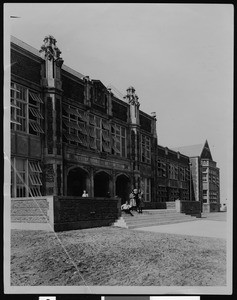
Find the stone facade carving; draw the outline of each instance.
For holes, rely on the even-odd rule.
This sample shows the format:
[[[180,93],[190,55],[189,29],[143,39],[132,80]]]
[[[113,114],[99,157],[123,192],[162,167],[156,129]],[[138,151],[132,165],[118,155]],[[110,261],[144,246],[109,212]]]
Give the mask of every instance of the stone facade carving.
[[[46,164],[45,166],[46,182],[48,183],[52,183],[54,182],[54,178],[55,174],[54,171],[53,164]]]
[[[51,35],[49,35],[45,37],[43,41],[44,43],[41,47],[40,51],[39,51],[41,54],[43,59],[48,60],[53,60],[55,61],[57,66],[61,67],[63,63],[63,59],[60,56],[61,52],[57,46],[56,45],[56,39]]]
[[[139,108],[140,104],[138,100],[139,99],[137,95],[136,96],[134,87],[130,86],[127,90],[127,95],[123,98],[127,100],[129,104],[138,106]]]

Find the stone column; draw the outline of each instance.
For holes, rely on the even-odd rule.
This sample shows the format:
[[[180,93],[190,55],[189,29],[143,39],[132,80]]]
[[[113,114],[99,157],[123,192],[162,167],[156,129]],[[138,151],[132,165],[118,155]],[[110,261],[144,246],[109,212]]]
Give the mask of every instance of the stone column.
[[[94,197],[94,168],[91,168],[90,171],[90,190],[88,192],[90,197]]]
[[[152,169],[151,180],[151,199],[156,202],[158,190],[157,179],[158,179],[157,168],[157,162],[158,156],[157,149],[158,141],[156,127],[156,120],[157,122],[156,116],[156,112],[152,112],[151,115],[153,119],[151,123],[151,132],[153,136],[151,146],[151,165]]]
[[[127,94],[124,98],[128,103],[130,106],[130,119],[131,141],[131,154],[133,174],[133,187],[138,188],[139,190],[140,186],[140,131],[139,110],[140,104],[138,101],[139,97],[135,94],[135,90],[132,86],[127,89]]]
[[[63,170],[62,159],[63,155],[62,150],[62,134],[61,111],[62,93],[61,70],[63,62],[62,58],[60,56],[61,52],[56,45],[56,40],[53,36],[47,35],[44,40],[44,43],[40,51],[44,62],[42,65],[42,83],[44,96],[45,110],[45,137],[44,150],[45,180],[46,195],[62,195],[63,189]]]

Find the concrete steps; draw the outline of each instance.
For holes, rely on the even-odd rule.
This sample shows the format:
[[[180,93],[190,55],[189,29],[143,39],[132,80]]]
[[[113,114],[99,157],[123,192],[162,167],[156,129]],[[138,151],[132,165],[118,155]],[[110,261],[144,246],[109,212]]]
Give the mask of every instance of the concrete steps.
[[[168,224],[172,224],[176,223],[193,221],[197,220],[196,217],[179,213],[178,213],[173,209],[162,209],[160,210],[144,210],[142,214],[140,214],[136,212],[132,212],[134,216],[132,216],[123,212],[121,216],[113,225],[119,227],[129,228],[129,229],[145,227],[161,225]]]

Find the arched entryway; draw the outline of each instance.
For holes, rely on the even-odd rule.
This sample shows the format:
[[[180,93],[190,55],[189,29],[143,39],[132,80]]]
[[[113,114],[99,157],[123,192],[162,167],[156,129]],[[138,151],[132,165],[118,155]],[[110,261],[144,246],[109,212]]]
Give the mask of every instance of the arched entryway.
[[[109,194],[108,193],[110,190],[109,186],[110,178],[109,174],[108,174],[105,172],[101,171],[101,172],[96,173],[94,177],[94,197],[105,197]]]
[[[123,175],[119,175],[116,179],[116,192],[115,192],[117,196],[121,198],[121,204],[122,204],[129,200],[129,195],[131,191],[130,190],[130,182],[129,178],[125,175],[121,174]]]
[[[82,196],[83,192],[83,190],[87,190],[87,187],[88,173],[84,170],[80,168],[74,168],[70,170],[67,177],[67,195],[70,196]]]

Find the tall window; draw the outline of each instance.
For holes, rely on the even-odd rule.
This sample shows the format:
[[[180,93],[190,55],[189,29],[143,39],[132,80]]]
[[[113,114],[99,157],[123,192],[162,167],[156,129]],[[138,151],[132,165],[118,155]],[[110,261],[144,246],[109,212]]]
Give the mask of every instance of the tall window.
[[[102,151],[105,152],[110,153],[111,151],[111,147],[110,136],[109,132],[110,134],[110,126],[108,122],[106,122],[108,121],[103,119],[101,120],[102,132],[101,130],[102,134]]]
[[[189,168],[185,168],[185,181],[190,181],[190,169]]]
[[[16,131],[20,131],[27,132],[27,127],[26,123],[27,119],[27,89],[17,84],[13,83],[11,83],[11,129]]]
[[[179,167],[179,177],[180,181],[185,181],[185,169],[183,167]]]
[[[158,160],[157,166],[158,172],[158,177],[166,177],[166,163],[162,161],[159,159]]]
[[[112,154],[120,156],[126,157],[127,153],[126,144],[126,128],[116,124],[112,124],[111,126],[112,144]]]
[[[75,107],[67,105],[63,105],[62,113],[63,115],[63,132],[64,140],[66,139],[68,143],[76,145],[81,145],[85,147],[89,146],[88,145],[88,141],[87,136],[88,136],[87,123],[87,115],[82,111],[81,111]]]
[[[95,119],[95,124],[96,140],[96,146],[97,150],[101,151],[102,149],[102,129],[101,118],[100,118],[96,116]]]
[[[43,132],[41,125],[41,121],[43,117],[41,113],[41,104],[43,102],[38,94],[20,85],[15,83],[11,83],[11,129],[15,131],[19,131],[24,132],[35,135],[38,135]]]
[[[151,161],[151,142],[150,137],[149,137],[145,135],[141,134],[141,161],[146,163],[150,163]]]
[[[144,178],[143,183],[144,181],[144,201],[146,202],[150,202],[151,200],[151,180],[148,178]]]
[[[30,197],[41,196],[41,188],[42,184],[41,179],[41,174],[42,172],[40,166],[39,161],[30,161],[26,159],[18,158],[12,158],[11,161],[12,166],[11,167],[11,196],[14,197]]]
[[[169,169],[169,179],[173,179],[178,180],[178,166],[173,164],[169,164],[168,171]]]

